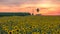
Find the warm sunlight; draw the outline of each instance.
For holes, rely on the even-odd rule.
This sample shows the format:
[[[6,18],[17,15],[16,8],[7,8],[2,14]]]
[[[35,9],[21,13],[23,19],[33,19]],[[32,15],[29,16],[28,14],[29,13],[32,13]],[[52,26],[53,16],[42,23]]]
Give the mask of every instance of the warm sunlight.
[[[58,0],[10,0],[12,1],[8,0],[2,0],[2,2],[0,2],[0,12],[28,12],[32,13],[34,11],[35,11],[34,13],[36,13],[36,11],[35,10],[37,9],[35,8],[39,8],[40,11],[38,12],[37,13],[44,14],[52,14],[50,13],[54,14],[57,13],[58,14],[59,13],[60,15],[59,11],[60,13],[60,1]]]
[[[53,6],[50,4],[40,4],[40,8],[41,7],[47,8]]]

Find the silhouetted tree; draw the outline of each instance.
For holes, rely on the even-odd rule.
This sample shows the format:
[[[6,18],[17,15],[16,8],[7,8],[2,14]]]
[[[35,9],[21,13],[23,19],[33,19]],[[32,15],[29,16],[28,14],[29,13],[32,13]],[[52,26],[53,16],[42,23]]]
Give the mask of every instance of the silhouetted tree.
[[[35,9],[38,11],[36,12],[39,12],[39,8]]]

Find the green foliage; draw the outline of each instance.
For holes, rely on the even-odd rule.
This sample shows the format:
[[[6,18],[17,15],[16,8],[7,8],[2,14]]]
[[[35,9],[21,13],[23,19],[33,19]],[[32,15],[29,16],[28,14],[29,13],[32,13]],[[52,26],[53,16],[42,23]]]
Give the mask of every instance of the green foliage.
[[[3,33],[1,32],[6,32],[4,34],[6,33],[7,34],[11,34],[9,33],[14,34],[45,34],[43,33],[48,34],[60,34],[60,16],[12,16],[8,17],[0,17],[0,33],[3,34]]]

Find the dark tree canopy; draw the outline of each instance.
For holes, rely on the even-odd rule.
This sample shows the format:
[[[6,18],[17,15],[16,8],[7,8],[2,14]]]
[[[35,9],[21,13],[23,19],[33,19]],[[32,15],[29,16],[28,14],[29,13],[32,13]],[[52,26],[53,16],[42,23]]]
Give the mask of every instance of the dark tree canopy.
[[[35,9],[38,11],[36,12],[39,12],[39,8]]]

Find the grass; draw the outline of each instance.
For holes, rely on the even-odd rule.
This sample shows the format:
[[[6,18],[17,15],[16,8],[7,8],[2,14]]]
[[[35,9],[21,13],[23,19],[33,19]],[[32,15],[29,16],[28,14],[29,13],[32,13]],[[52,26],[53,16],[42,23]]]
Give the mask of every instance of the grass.
[[[1,31],[6,32],[6,34],[60,34],[60,16],[10,16],[6,17],[7,16],[4,17],[0,17],[0,30],[1,34],[3,32]],[[5,34],[4,32],[3,34]]]

